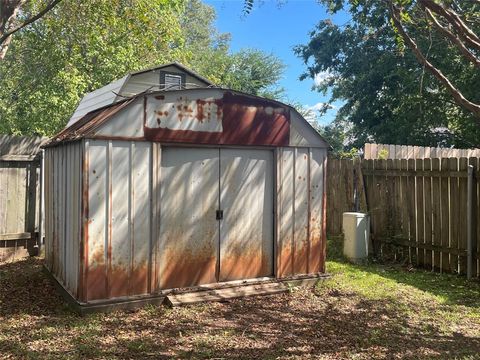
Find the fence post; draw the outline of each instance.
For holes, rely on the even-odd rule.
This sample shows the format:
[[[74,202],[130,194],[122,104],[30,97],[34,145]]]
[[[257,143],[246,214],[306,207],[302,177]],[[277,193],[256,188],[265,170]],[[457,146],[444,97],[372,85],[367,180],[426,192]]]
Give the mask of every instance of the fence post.
[[[468,174],[467,191],[467,279],[471,279],[472,275],[472,221],[473,201],[472,196],[473,198],[473,166],[468,164],[468,168],[467,172]]]

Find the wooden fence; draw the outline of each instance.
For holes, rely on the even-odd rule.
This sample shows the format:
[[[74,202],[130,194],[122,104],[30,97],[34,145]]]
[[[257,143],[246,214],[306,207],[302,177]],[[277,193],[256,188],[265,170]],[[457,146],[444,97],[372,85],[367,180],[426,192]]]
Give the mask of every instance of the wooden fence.
[[[28,253],[32,253],[38,241],[38,234],[41,215],[39,210],[41,201],[39,180],[40,176],[40,160],[39,153],[41,145],[45,139],[38,137],[20,137],[0,135],[0,262],[17,257],[24,256]]]
[[[480,157],[480,149],[455,149],[449,148],[427,147],[415,146],[399,145],[377,144],[366,143],[364,147],[364,159],[413,159],[436,158],[449,158],[454,157],[458,158],[465,157],[467,158],[472,157]]]
[[[355,210],[353,197],[354,175],[361,179],[355,183],[360,203],[358,207],[363,212],[368,212],[371,217],[371,236],[375,252],[404,258],[418,265],[435,270],[464,273],[470,270],[473,276],[480,276],[479,249],[476,242],[480,237],[480,224],[477,220],[480,203],[479,158],[436,158],[436,159],[368,160],[343,160],[329,159],[328,173],[329,179],[327,217],[327,232],[332,236],[341,234],[342,212]]]

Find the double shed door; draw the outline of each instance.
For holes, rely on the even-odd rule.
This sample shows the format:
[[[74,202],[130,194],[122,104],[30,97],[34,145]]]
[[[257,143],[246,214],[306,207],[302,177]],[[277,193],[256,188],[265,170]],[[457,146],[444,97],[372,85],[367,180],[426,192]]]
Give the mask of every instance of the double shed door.
[[[159,249],[160,258],[157,262],[160,288],[164,289],[193,286],[218,282],[250,278],[255,278],[273,275],[274,252],[273,221],[273,151],[267,150],[163,147],[162,152]]]

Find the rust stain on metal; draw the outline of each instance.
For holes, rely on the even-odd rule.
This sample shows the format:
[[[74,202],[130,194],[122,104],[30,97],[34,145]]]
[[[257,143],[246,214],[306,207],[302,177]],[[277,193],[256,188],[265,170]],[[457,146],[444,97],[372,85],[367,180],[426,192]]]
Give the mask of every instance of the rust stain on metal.
[[[88,269],[88,242],[89,234],[88,230],[89,226],[89,218],[88,183],[88,179],[89,159],[87,153],[87,147],[85,147],[82,157],[83,157],[82,182],[82,199],[83,223],[80,241],[80,262],[79,281],[78,285],[79,289],[78,291],[79,297],[82,301],[87,301],[87,294],[86,289]]]
[[[44,147],[51,147],[67,141],[74,141],[90,135],[103,124],[112,116],[127,106],[137,98],[134,97],[93,111],[87,114],[67,128],[63,130],[53,137]]]
[[[220,273],[220,281],[227,281],[261,277],[274,275],[272,273],[272,257],[257,251],[247,251],[229,252],[229,255],[221,258]]]
[[[152,141],[181,142],[205,144],[254,145],[288,146],[290,135],[290,110],[287,106],[265,99],[225,92],[223,98],[211,100],[199,99],[195,100],[197,111],[192,113],[183,105],[177,104],[177,117],[180,122],[193,115],[201,123],[214,120],[212,110],[216,108],[216,121],[222,121],[222,132],[186,130],[174,130],[166,128],[156,128],[144,127],[145,138]]]
[[[101,246],[93,253],[89,262],[88,272],[87,287],[87,299],[90,300],[106,299],[108,295],[107,292],[106,274],[107,268],[105,264],[104,254],[104,250],[103,246]]]
[[[146,294],[148,291],[148,263],[146,259],[139,264],[133,267],[131,274],[130,280],[131,288],[130,293],[133,295],[137,295]]]
[[[277,277],[281,278],[284,277],[289,276],[293,274],[293,247],[292,243],[294,243],[290,237],[288,238],[283,238],[281,241],[281,247],[278,252],[277,256],[279,257],[279,265],[277,270],[278,274]]]
[[[179,251],[167,249],[162,258],[167,262],[164,266],[162,270],[160,283],[162,289],[167,289],[183,287],[187,287],[216,282],[217,280],[215,276],[216,264],[217,261],[215,252],[207,251],[207,254],[203,254],[199,249],[198,253],[193,251]]]
[[[324,175],[323,180],[323,197],[322,206],[323,206],[322,213],[322,250],[320,268],[320,272],[325,272],[326,249],[326,238],[327,240],[326,229],[327,225],[326,221],[326,217],[327,199],[325,187],[327,183],[327,156],[324,157],[323,168]]]
[[[157,95],[156,94],[155,99],[160,100],[164,100],[165,98],[165,96],[163,95]]]
[[[296,233],[295,246],[295,253],[293,254],[294,258],[293,273],[296,274],[306,274],[308,267],[308,251],[309,245],[308,238],[308,234],[306,234],[306,238],[298,239],[298,233]]]

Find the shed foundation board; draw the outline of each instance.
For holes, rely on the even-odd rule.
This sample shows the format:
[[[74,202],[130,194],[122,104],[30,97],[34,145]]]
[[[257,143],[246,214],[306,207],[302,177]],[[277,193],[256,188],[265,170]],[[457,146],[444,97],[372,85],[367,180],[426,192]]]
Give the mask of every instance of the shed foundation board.
[[[161,291],[152,295],[147,295],[126,297],[108,300],[98,300],[87,303],[83,303],[78,301],[71,295],[45,265],[43,270],[52,280],[55,286],[72,310],[82,315],[101,312],[108,312],[116,310],[128,310],[137,309],[147,305],[157,305],[178,306],[210,301],[224,301],[232,299],[253,296],[270,295],[289,292],[294,287],[313,287],[320,281],[330,278],[330,274],[317,274],[301,276],[295,276],[283,279],[264,278],[262,279],[250,279],[239,281],[209,284],[199,287],[172,289],[165,291]]]

